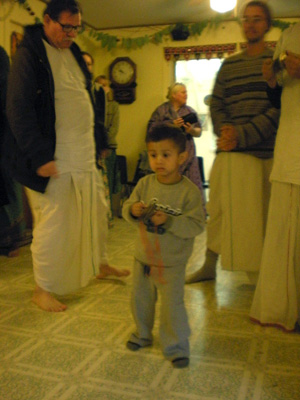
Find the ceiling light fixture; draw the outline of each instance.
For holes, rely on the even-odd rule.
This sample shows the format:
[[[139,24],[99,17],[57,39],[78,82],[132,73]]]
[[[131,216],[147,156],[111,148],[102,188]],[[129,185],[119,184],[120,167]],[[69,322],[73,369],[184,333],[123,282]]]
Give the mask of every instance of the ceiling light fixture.
[[[210,7],[214,10],[220,13],[224,13],[231,10],[235,8],[237,1],[238,0],[210,0]]]

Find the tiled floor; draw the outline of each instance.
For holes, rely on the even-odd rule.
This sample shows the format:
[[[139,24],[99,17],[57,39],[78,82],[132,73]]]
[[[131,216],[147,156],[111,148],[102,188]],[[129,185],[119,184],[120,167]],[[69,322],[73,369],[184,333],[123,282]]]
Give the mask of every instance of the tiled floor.
[[[39,310],[30,301],[33,284],[31,261],[29,247],[23,247],[20,257],[12,259],[0,257],[0,400],[9,400],[174,400],[300,400],[300,334],[287,334],[273,328],[264,329],[251,323],[247,317],[254,290],[243,273],[230,273],[219,270],[217,282],[209,282],[186,286],[186,302],[192,330],[191,341],[191,363],[189,368],[184,370],[174,370],[168,361],[163,360],[158,341],[158,328],[156,323],[154,346],[135,353],[126,349],[125,342],[133,328],[129,305],[131,285],[131,279],[92,282],[90,286],[72,296],[63,297],[69,308],[65,313],[47,313]],[[110,252],[112,264],[131,269],[134,231],[124,220],[116,219],[114,228],[110,230]],[[205,242],[205,233],[197,238],[197,251],[188,268],[190,271],[202,262]]]

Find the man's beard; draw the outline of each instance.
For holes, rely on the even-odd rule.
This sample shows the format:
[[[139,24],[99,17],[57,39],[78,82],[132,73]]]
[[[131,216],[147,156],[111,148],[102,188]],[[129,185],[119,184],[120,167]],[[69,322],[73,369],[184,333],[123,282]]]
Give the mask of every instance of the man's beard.
[[[253,37],[255,38],[250,38],[246,39],[248,40],[248,43],[253,44],[260,42],[262,42],[260,41],[264,38],[260,37]]]

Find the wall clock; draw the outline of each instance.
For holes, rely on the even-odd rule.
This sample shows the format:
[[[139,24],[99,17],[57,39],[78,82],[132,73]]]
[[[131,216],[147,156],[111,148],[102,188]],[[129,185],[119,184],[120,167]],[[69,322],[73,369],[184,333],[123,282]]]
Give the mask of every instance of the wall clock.
[[[117,57],[111,64],[109,68],[109,75],[111,83],[111,87],[114,92],[114,98],[118,103],[123,104],[131,104],[135,99],[136,77],[136,64],[128,57]]]

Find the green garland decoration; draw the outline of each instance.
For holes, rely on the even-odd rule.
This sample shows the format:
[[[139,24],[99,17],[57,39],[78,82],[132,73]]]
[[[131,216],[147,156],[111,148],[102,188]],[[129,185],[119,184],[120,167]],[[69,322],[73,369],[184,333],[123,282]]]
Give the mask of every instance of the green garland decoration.
[[[88,36],[101,43],[101,47],[109,51],[119,46],[127,50],[141,48],[149,43],[156,44],[162,43],[165,36],[169,36],[173,30],[179,28],[193,36],[200,36],[204,29],[217,29],[221,23],[229,20],[240,22],[239,18],[232,18],[230,13],[226,13],[224,14],[219,14],[212,19],[208,20],[208,19],[200,21],[196,23],[170,25],[151,35],[147,34],[142,36],[133,38],[127,37],[120,37],[96,30],[90,27],[86,24],[84,24],[80,34],[88,33]],[[41,23],[40,19],[36,15],[29,5],[27,0],[16,0],[31,16],[35,16],[35,23]],[[278,28],[282,31],[289,27],[293,23],[280,20],[272,20],[272,26]]]
[[[280,20],[272,20],[272,25],[274,28],[278,28],[282,31],[283,31],[289,27],[291,25],[295,23],[293,23]]]
[[[15,2],[16,2],[21,6],[28,12],[30,16],[34,16],[35,18],[35,23],[41,23],[41,20],[37,17],[35,13],[31,8],[27,0],[15,0]]]
[[[204,29],[217,29],[221,23],[228,21],[225,15],[219,16],[209,20],[203,20],[199,22],[190,24],[182,24],[170,25],[151,35],[146,35],[134,38],[126,37],[120,38],[116,36],[94,30],[86,25],[83,28],[82,33],[86,32],[97,41],[101,42],[101,47],[105,48],[109,51],[117,47],[119,43],[121,47],[127,49],[127,50],[140,48],[150,43],[157,44],[162,43],[165,36],[169,36],[173,30],[179,27],[184,31],[189,33],[192,36],[200,36]],[[272,20],[272,27],[278,28],[282,31],[289,27],[293,23],[280,20]],[[229,20],[240,22],[238,18],[231,19]]]
[[[162,43],[165,36],[169,36],[174,29],[179,28],[193,36],[200,36],[206,27],[212,28],[216,28],[221,23],[225,21],[224,17],[219,17],[219,16],[211,20],[204,20],[197,23],[189,24],[182,24],[170,25],[166,27],[151,35],[147,34],[142,36],[133,38],[127,37],[119,37],[98,31],[93,29],[86,25],[84,25],[82,33],[88,32],[88,35],[93,38],[97,41],[101,42],[101,47],[105,48],[109,51],[118,46],[118,44],[123,48],[128,49],[126,50],[141,48],[149,43],[156,44]]]

